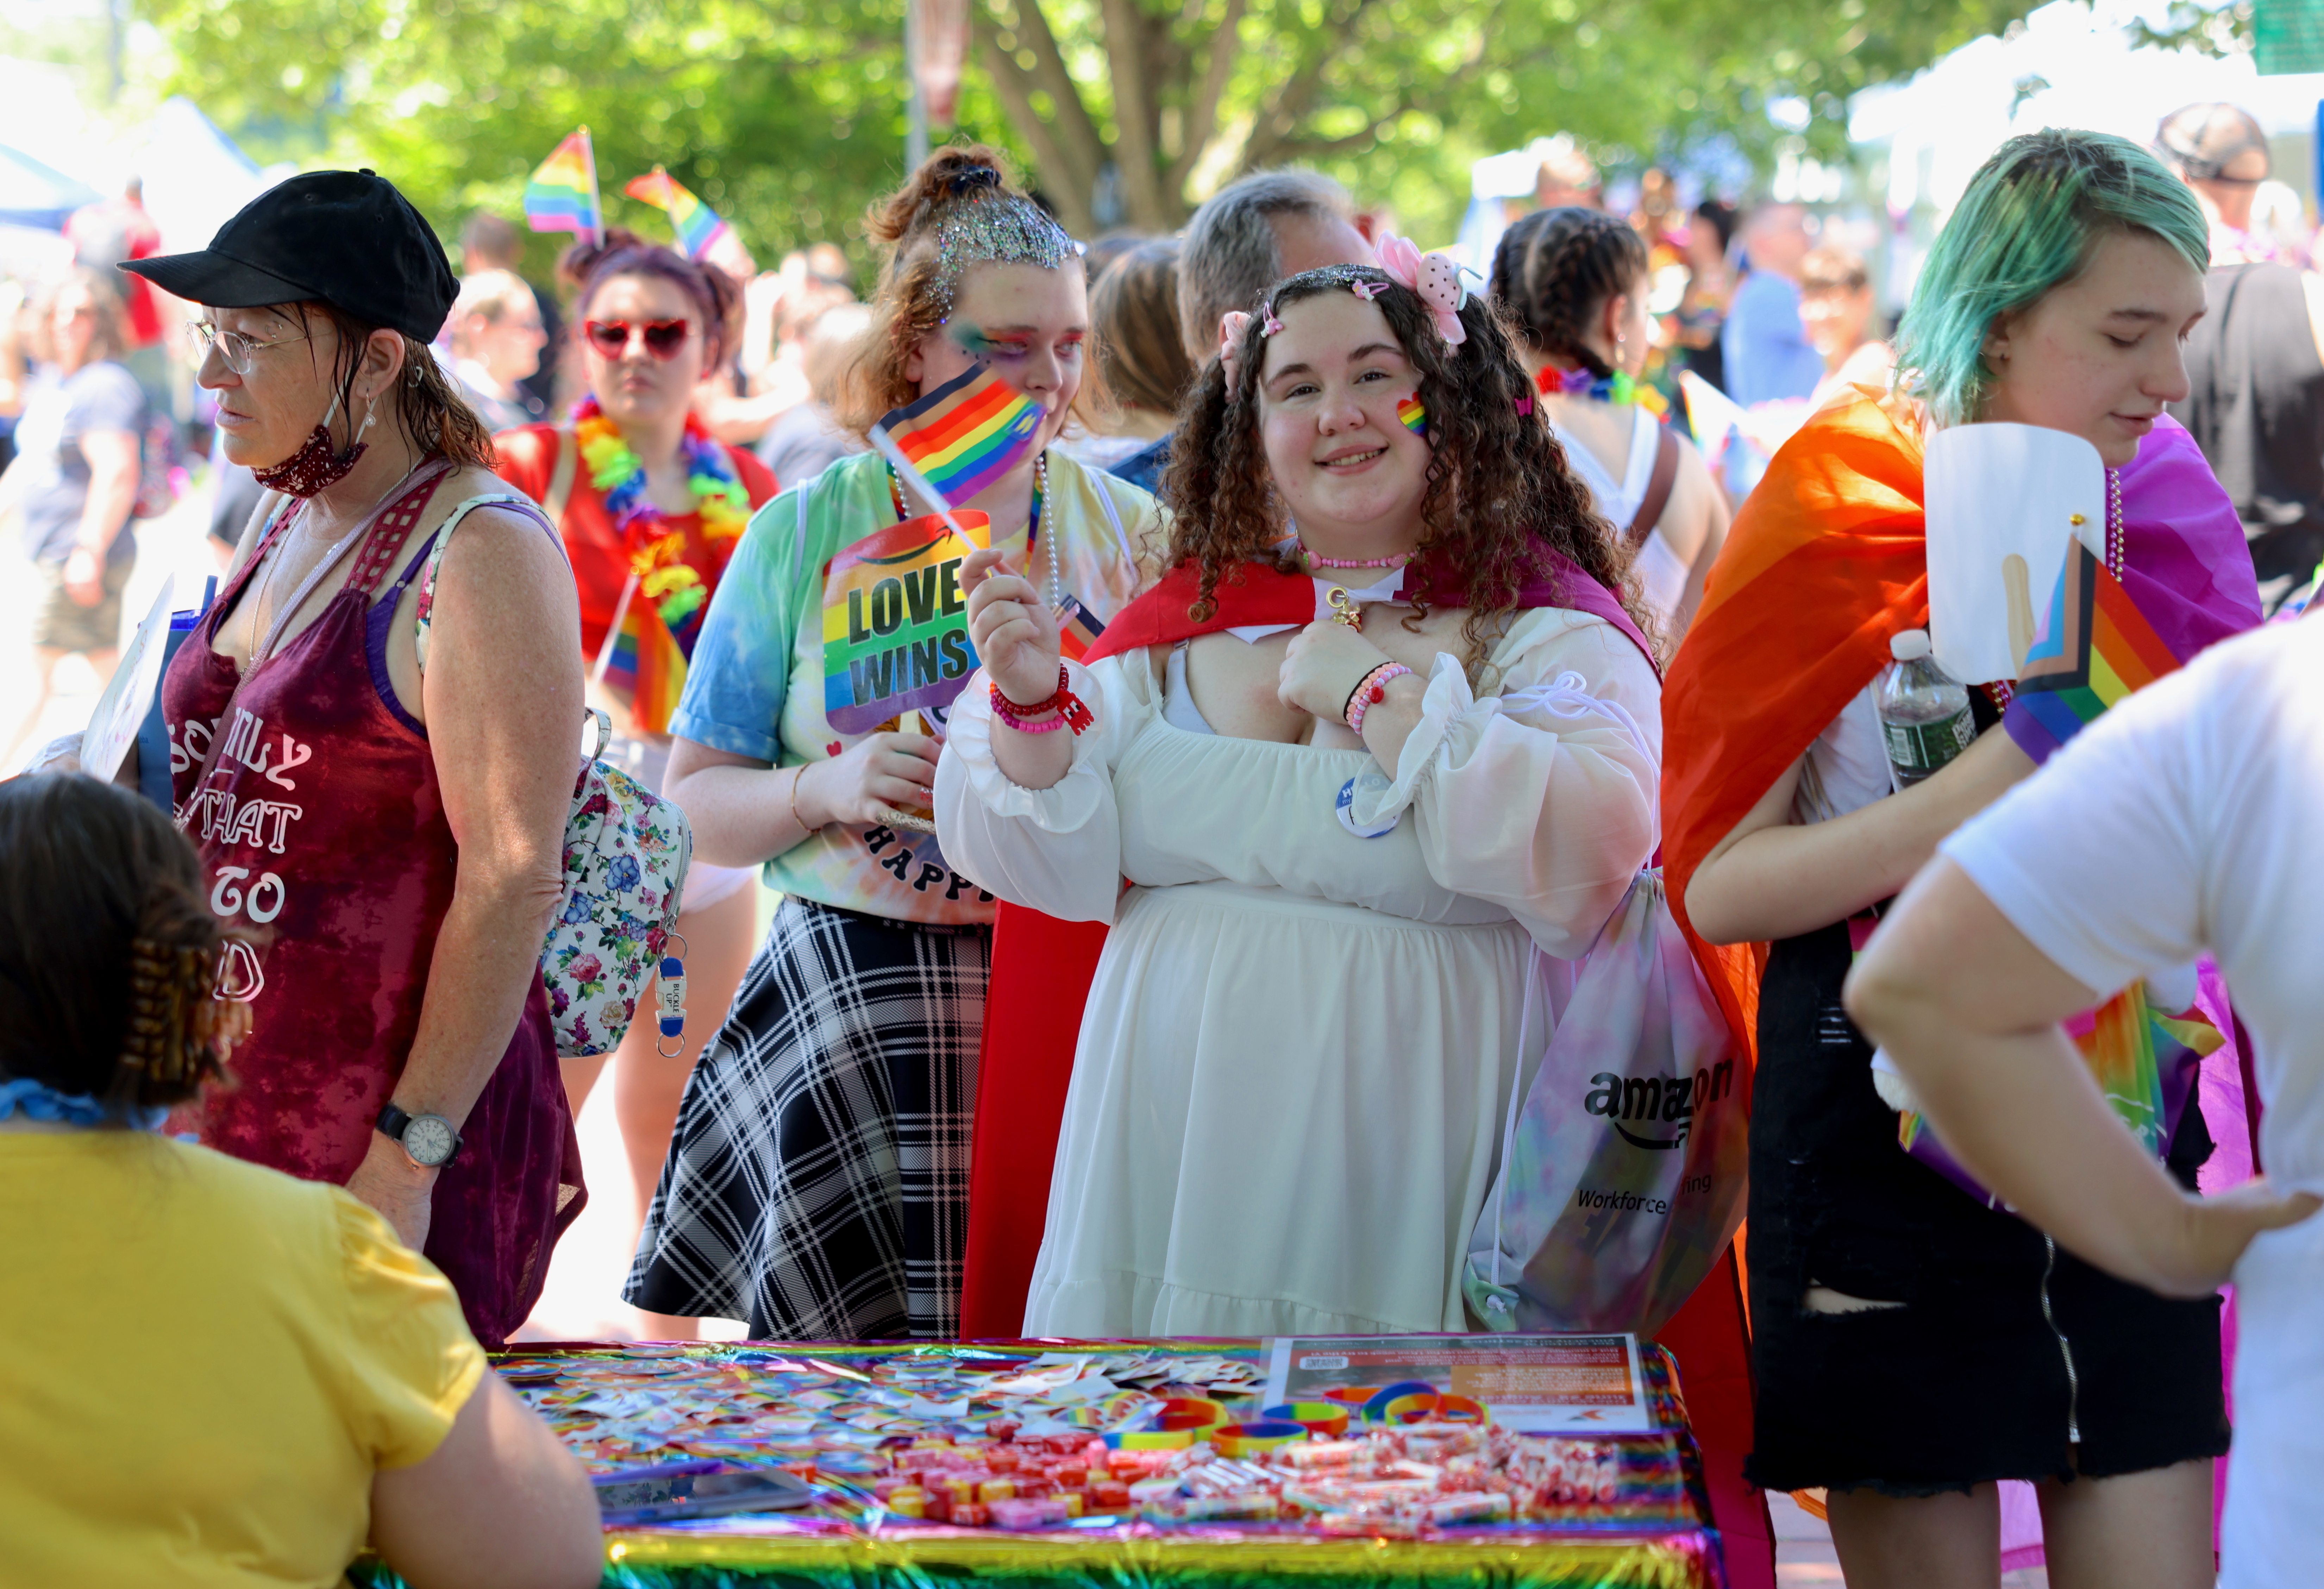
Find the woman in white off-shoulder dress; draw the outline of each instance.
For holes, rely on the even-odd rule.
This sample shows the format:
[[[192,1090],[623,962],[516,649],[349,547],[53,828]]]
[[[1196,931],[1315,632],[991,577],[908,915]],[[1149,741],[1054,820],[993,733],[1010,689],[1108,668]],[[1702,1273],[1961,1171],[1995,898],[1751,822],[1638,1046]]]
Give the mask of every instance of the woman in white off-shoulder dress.
[[[1057,629],[1028,583],[988,556],[969,565],[971,629],[986,668],[954,707],[935,803],[947,854],[993,893],[1056,916],[1112,923],[1086,1006],[1025,1331],[1029,1335],[1262,1335],[1462,1330],[1459,1262],[1492,1177],[1516,1068],[1538,1059],[1551,1024],[1527,970],[1533,951],[1568,960],[1585,951],[1656,843],[1659,680],[1621,604],[1612,544],[1528,402],[1529,382],[1485,305],[1437,309],[1400,276],[1342,266],[1291,279],[1229,337],[1181,429],[1174,574],[1116,620],[1091,665],[1063,664],[1064,684],[1095,721],[1056,732]],[[1480,522],[1463,499],[1516,504],[1508,524]]]

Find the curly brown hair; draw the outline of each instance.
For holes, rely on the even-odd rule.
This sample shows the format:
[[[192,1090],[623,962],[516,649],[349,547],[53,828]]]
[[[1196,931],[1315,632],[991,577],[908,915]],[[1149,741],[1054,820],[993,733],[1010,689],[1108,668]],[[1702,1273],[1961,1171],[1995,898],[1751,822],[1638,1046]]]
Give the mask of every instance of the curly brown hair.
[[[1430,597],[1465,599],[1470,612],[1462,629],[1472,673],[1512,612],[1525,584],[1551,575],[1549,551],[1562,553],[1614,594],[1643,631],[1653,632],[1617,538],[1533,402],[1534,387],[1497,312],[1482,296],[1471,294],[1459,312],[1466,339],[1448,344],[1420,297],[1374,267],[1331,266],[1282,280],[1263,299],[1272,311],[1364,281],[1386,288],[1372,299],[1416,372],[1433,454],[1423,499],[1420,562],[1428,573],[1408,627],[1426,613]],[[1169,563],[1200,566],[1200,596],[1191,614],[1198,622],[1209,616],[1219,581],[1240,562],[1270,562],[1282,573],[1297,571],[1296,556],[1275,549],[1287,531],[1287,514],[1273,488],[1259,424],[1264,314],[1255,314],[1243,332],[1231,390],[1221,359],[1211,358],[1184,408],[1162,495],[1174,513]]]

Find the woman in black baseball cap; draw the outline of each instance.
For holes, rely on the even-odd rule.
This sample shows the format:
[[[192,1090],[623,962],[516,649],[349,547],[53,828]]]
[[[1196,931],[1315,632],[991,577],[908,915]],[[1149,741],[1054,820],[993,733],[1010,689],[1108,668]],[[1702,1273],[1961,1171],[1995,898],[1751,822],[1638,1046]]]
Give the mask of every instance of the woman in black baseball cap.
[[[208,249],[124,266],[207,309],[192,327],[230,461],[253,467],[269,490],[216,602],[170,666],[162,689],[180,823],[202,850],[214,912],[265,947],[251,988],[254,1033],[235,1058],[236,1084],[189,1107],[185,1121],[208,1146],[300,1176],[346,1183],[448,1274],[477,1336],[496,1347],[530,1310],[557,1235],[581,1208],[579,1164],[537,961],[562,895],[562,837],[575,780],[583,698],[576,594],[552,527],[493,475],[490,436],[429,351],[456,294],[437,236],[392,184],[368,171],[307,173],[281,183],[226,224]]]

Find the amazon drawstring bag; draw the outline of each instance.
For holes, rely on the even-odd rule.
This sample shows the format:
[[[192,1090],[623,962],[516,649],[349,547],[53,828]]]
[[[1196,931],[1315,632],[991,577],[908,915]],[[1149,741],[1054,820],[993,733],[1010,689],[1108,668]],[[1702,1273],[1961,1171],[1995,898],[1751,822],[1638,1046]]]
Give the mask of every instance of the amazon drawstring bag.
[[[1554,1028],[1528,1086],[1521,1060],[1505,1123],[1499,1171],[1471,1237],[1462,1279],[1469,1309],[1493,1332],[1633,1332],[1650,1336],[1674,1315],[1726,1249],[1743,1217],[1747,1182],[1745,1068],[1718,1004],[1668,907],[1659,868],[1643,870],[1584,958],[1568,966],[1529,954],[1524,1024],[1554,1019]]]

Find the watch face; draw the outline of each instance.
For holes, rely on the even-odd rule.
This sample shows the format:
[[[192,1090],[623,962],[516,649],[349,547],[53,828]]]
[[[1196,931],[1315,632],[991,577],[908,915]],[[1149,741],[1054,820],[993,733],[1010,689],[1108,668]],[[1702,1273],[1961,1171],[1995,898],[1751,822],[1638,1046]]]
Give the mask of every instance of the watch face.
[[[429,1115],[412,1116],[406,1127],[401,1140],[406,1151],[414,1161],[424,1166],[439,1166],[450,1158],[458,1140],[449,1123],[440,1117]]]

